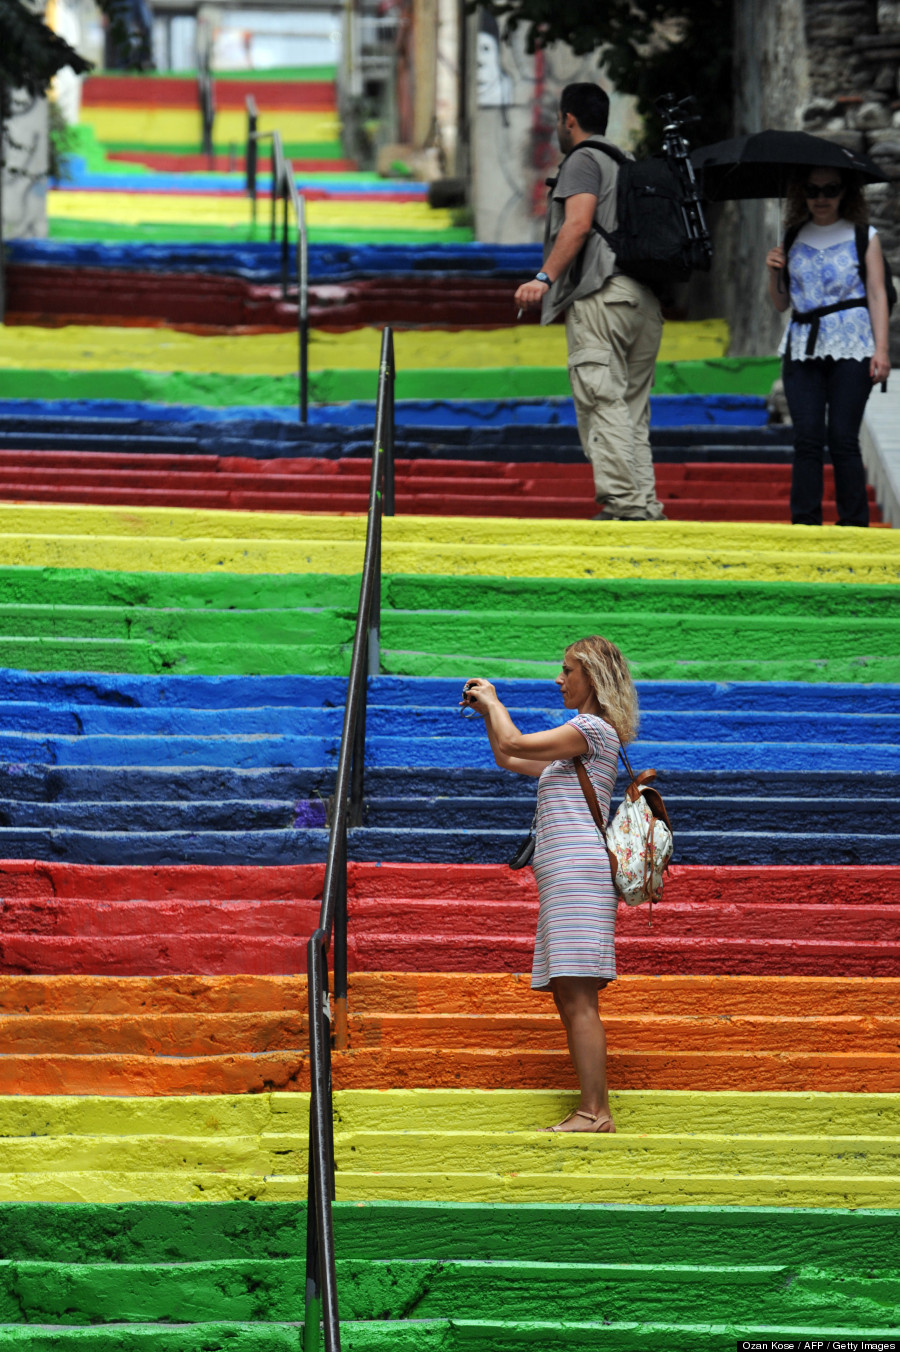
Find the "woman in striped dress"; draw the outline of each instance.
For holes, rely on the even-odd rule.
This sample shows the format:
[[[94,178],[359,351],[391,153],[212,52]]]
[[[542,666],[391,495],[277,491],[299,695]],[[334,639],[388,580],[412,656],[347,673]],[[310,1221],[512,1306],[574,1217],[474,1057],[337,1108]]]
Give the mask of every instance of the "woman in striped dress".
[[[531,987],[552,992],[582,1092],[578,1107],[552,1131],[615,1132],[608,1101],[605,1033],[599,1016],[598,992],[615,978],[614,931],[617,903],[608,856],[581,789],[573,758],[581,757],[595,791],[604,820],[608,820],[610,797],[615,784],[619,743],[632,741],[639,721],[637,695],[625,660],[615,644],[594,635],[567,647],[557,682],[565,707],[578,712],[561,727],[533,734],[521,734],[488,680],[468,680],[462,699],[483,716],[497,765],[517,773],[539,777],[534,864],[540,902]]]

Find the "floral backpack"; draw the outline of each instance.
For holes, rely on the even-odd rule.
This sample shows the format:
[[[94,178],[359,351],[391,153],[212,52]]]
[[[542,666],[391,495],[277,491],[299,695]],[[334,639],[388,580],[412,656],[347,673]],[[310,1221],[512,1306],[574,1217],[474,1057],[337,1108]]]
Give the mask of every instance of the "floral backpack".
[[[670,862],[674,846],[673,836],[667,812],[660,793],[646,781],[656,778],[656,770],[649,769],[635,776],[623,746],[619,751],[630,777],[623,801],[609,823],[604,825],[595,792],[581,758],[574,757],[575,770],[590,811],[609,856],[615,890],[628,905],[650,904],[649,922],[652,926],[652,904],[661,899],[665,872]]]

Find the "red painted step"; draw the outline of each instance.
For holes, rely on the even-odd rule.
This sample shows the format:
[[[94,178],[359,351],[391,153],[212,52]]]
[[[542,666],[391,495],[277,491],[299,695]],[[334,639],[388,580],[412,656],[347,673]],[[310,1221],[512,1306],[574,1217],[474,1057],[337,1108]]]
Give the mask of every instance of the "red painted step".
[[[303,512],[365,512],[368,504],[368,461],[355,459],[333,461],[310,457],[264,461],[238,457],[172,456],[134,453],[27,451],[0,451],[0,499]],[[594,513],[591,473],[587,464],[562,465],[420,460],[397,461],[397,505],[400,512],[442,515],[585,519]],[[657,473],[658,493],[671,520],[785,521],[789,516],[789,466],[661,464]],[[825,478],[825,520],[834,521],[833,475],[829,466]],[[870,488],[873,520],[881,520]]]
[[[244,155],[217,154],[211,157],[201,153],[137,151],[110,151],[106,153],[109,160],[129,164],[140,164],[160,172],[244,172],[246,167]],[[359,168],[355,160],[346,158],[329,159],[292,159],[291,164],[297,175],[327,173],[354,172]],[[258,163],[260,172],[270,173],[271,159],[263,153]]]
[[[239,277],[186,273],[175,274],[95,268],[72,268],[49,265],[12,265],[8,270],[8,323],[136,322],[146,326],[157,322],[169,325],[295,329],[297,321],[296,303],[282,300],[280,286],[255,284]],[[399,284],[397,279],[368,279],[313,285],[310,290],[310,323],[317,328],[350,328],[387,322],[444,328],[486,328],[507,326],[515,320],[511,281],[475,277],[456,280],[449,295],[445,279],[422,277]],[[392,200],[419,200],[401,192],[392,196]],[[314,190],[311,196],[325,196],[323,190]],[[528,315],[527,321],[537,323],[537,315]]]
[[[159,76],[142,78],[133,76],[95,75],[84,80],[82,88],[82,105],[86,108],[108,107],[129,108],[175,108],[195,111],[198,107],[197,79]],[[260,80],[249,77],[245,79],[220,79],[214,81],[216,110],[244,110],[247,95],[253,95],[262,116],[269,110],[300,112],[336,109],[336,87],[332,81],[278,80]]]
[[[202,975],[289,974],[305,968],[305,942],[316,922],[324,869],[318,866],[290,868],[120,868],[9,861],[1,864],[3,905],[0,915],[0,973],[147,976],[192,972]],[[647,909],[620,907],[616,938],[620,970],[630,973],[900,976],[900,869],[878,866],[854,868],[681,868],[674,870],[650,930]],[[349,963],[352,971],[528,972],[530,966],[538,899],[532,875],[515,875],[503,866],[367,865],[351,865]]]

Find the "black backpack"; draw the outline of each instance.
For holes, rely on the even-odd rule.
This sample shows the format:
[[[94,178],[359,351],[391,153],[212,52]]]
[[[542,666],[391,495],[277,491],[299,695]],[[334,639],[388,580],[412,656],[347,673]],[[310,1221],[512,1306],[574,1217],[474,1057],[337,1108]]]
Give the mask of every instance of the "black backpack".
[[[855,241],[860,279],[865,289],[867,280],[867,270],[865,258],[869,242],[868,226],[857,224],[855,228]],[[887,257],[882,250],[884,265],[884,281],[889,314],[894,310],[897,300],[897,291]],[[783,244],[785,259],[784,278],[785,286],[789,291],[789,273],[787,261],[790,250],[795,242],[802,225],[793,225],[786,231]]]
[[[619,167],[617,187],[617,228],[610,233],[594,222],[593,229],[604,238],[615,254],[617,265],[622,272],[653,288],[687,281],[694,270],[709,270],[711,256],[689,232],[684,207],[685,193],[677,173],[665,157],[657,156],[637,161],[631,159],[617,147],[600,141],[581,141],[570,154],[586,148],[598,150],[615,161]],[[554,187],[557,180],[547,180]]]

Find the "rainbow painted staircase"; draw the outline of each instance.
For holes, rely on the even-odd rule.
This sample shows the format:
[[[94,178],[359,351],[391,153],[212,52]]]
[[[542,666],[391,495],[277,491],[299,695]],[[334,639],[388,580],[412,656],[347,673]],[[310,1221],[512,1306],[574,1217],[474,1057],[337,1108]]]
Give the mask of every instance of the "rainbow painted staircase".
[[[401,514],[385,526],[381,675],[371,680],[365,824],[353,833],[350,890],[350,1050],[335,1055],[336,1236],[343,1347],[395,1352],[595,1348],[610,1352],[730,1352],[738,1339],[898,1338],[900,924],[898,920],[898,546],[893,533],[784,526],[785,436],[762,425],[770,365],[726,360],[721,326],[671,330],[653,410],[669,523],[594,526],[566,405],[559,331],[415,331],[400,336]],[[270,1352],[316,1345],[303,1328],[308,1065],[303,946],[315,919],[364,533],[356,484],[369,444],[376,334],[321,327],[312,345],[318,407],[308,430],[293,426],[294,361],[267,254],[232,196],[199,225],[185,88],[138,80],[96,84],[87,106],[119,110],[111,126],[149,178],[180,165],[184,190],[119,198],[117,178],[60,193],[51,244],[19,249],[17,320],[0,338],[9,402],[0,412],[0,872],[0,1347],[38,1352]],[[524,727],[562,718],[551,682],[563,645],[598,628],[622,645],[640,682],[644,720],[637,760],[658,767],[677,829],[677,863],[651,930],[640,911],[619,918],[619,981],[604,993],[616,1136],[540,1136],[572,1104],[572,1073],[551,1004],[528,988],[535,885],[504,865],[530,816],[529,789],[492,768],[480,732],[455,712],[459,681],[476,670],[495,676]],[[442,277],[480,269],[496,294],[522,264],[428,229],[373,256],[379,204],[340,203],[351,225],[320,222],[321,301],[358,325],[398,293],[422,323]],[[171,305],[205,297],[199,333],[158,326],[195,321]],[[710,488],[688,500],[676,493],[708,466]],[[128,99],[154,116],[136,131],[123,120]],[[152,232],[195,244],[134,243]]]

